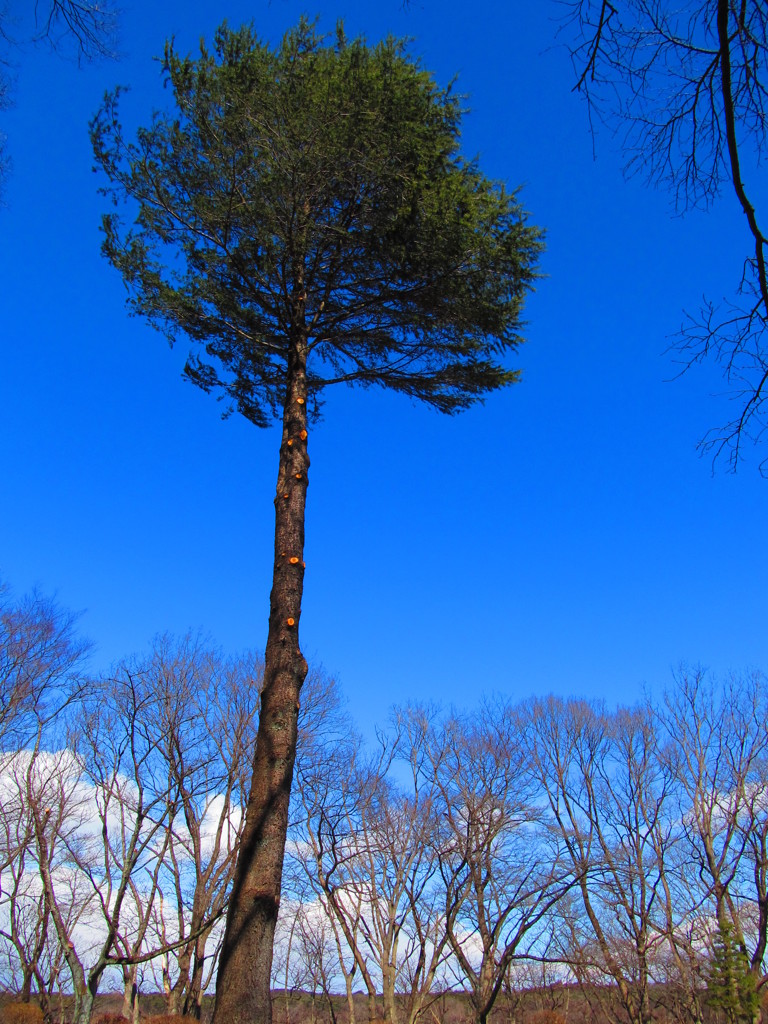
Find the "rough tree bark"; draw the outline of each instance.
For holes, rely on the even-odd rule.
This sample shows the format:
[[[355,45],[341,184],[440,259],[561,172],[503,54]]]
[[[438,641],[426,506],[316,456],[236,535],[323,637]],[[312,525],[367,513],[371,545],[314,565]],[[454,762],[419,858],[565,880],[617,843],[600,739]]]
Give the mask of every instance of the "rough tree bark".
[[[275,504],[275,551],[263,688],[250,794],[220,960],[214,1021],[218,1024],[236,1024],[271,1019],[271,997],[269,985],[274,934],[278,913],[289,803],[295,758],[300,692],[309,667],[299,647],[299,627],[304,576],[304,527],[309,461],[307,446],[306,332],[303,324],[304,292],[296,292],[296,322],[289,360]]]

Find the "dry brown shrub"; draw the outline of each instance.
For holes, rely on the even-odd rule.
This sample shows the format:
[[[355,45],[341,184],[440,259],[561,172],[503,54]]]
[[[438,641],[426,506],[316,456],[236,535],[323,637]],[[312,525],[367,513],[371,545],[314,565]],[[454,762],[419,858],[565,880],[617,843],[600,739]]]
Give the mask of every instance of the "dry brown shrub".
[[[173,1014],[158,1014],[156,1015],[142,1015],[142,1020],[143,1024],[179,1024],[179,1022],[184,1022],[184,1024],[188,1024],[192,1018]]]
[[[42,1010],[39,1005],[31,1003],[9,1003],[4,1005],[0,1011],[0,1021],[3,1024],[43,1024],[44,1018]]]
[[[566,1021],[562,1014],[554,1010],[548,1009],[544,1009],[533,1012],[527,1015],[527,1024],[566,1024]]]
[[[128,1019],[123,1016],[123,1015],[115,1013],[104,1013],[92,1018],[91,1024],[129,1024]]]

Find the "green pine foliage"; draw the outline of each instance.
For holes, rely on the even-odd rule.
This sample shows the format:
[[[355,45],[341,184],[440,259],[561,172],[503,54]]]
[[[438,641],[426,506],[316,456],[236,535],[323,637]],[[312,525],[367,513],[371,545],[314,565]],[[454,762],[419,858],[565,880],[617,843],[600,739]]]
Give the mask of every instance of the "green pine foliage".
[[[759,999],[753,974],[743,944],[736,938],[732,925],[723,922],[714,938],[707,980],[707,1000],[712,1009],[718,1011],[729,1024],[752,1024],[759,1007]]]
[[[234,31],[223,25],[196,59],[180,56],[169,43],[164,62],[174,106],[129,140],[119,122],[119,90],[109,96],[90,127],[97,162],[106,173],[116,209],[103,218],[103,251],[128,283],[131,307],[174,341],[183,336],[193,345],[185,371],[191,380],[258,425],[267,425],[282,409],[286,368],[297,329],[306,332],[308,393],[313,410],[323,389],[333,383],[387,386],[452,413],[519,377],[506,358],[519,345],[522,303],[535,278],[543,235],[528,223],[515,194],[487,178],[460,153],[461,100],[409,56],[404,43],[390,38],[374,46],[346,38],[341,25],[330,42],[304,19],[273,50],[247,27]],[[116,207],[128,200],[133,223],[126,224]]]

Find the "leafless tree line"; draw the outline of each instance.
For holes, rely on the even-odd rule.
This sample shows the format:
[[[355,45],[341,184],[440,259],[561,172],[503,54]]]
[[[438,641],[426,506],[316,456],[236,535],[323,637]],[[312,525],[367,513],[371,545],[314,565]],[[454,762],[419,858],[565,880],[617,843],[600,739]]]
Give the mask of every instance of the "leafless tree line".
[[[156,639],[148,656],[125,660],[104,676],[88,677],[84,670],[85,645],[76,637],[74,618],[38,594],[15,604],[5,595],[0,621],[0,981],[25,1001],[34,992],[47,1014],[53,1015],[55,997],[63,991],[74,996],[73,1020],[80,1024],[90,1020],[96,995],[108,971],[123,984],[125,1017],[139,1019],[139,987],[164,990],[169,1010],[199,1017],[202,996],[215,970],[217,930],[231,880],[245,799],[261,677],[261,660],[253,654],[230,659],[195,637]]]
[[[311,993],[311,1014],[336,1024],[341,1004],[332,994],[346,994],[344,1016],[400,1024],[441,1020],[445,992],[460,991],[478,1024],[522,990],[557,981],[580,985],[595,1017],[628,1024],[648,1024],[666,1010],[669,1020],[697,1023],[707,1016],[707,993],[717,936],[729,932],[746,969],[760,987],[768,933],[768,685],[759,673],[717,683],[700,672],[680,672],[662,699],[616,710],[577,699],[489,700],[467,713],[413,705],[397,710],[373,747],[357,737],[333,679],[314,671],[303,690],[299,755],[273,981],[278,1019],[292,1024],[290,992]],[[78,1024],[89,1022],[99,990],[122,987],[125,1017],[139,1019],[140,992],[163,991],[169,1012],[198,1017],[212,978],[242,822],[261,675],[259,657],[227,658],[197,637],[158,638],[143,658],[128,659],[96,679],[85,672],[86,645],[78,638],[74,618],[40,595],[15,602],[5,593],[0,611],[0,985],[21,1000],[36,999],[53,1020],[66,992]],[[364,1012],[354,993],[368,994]]]
[[[407,1024],[426,1018],[443,990],[465,991],[476,1024],[485,1024],[501,996],[554,980],[579,983],[596,1019],[643,1024],[666,1017],[695,1024],[713,1012],[707,995],[718,936],[733,935],[735,954],[758,991],[762,985],[768,923],[768,730],[768,685],[759,673],[717,683],[702,672],[680,672],[661,700],[615,710],[577,699],[488,700],[474,713],[448,713],[415,706],[397,712],[375,755],[354,739],[306,742],[298,769],[288,887],[295,899],[285,919],[279,959],[284,988],[310,989],[327,1002],[330,991],[347,991],[349,1021],[355,1022],[354,989],[368,992],[368,1018]],[[727,1020],[753,1019],[754,1014],[736,1000],[725,1015]]]

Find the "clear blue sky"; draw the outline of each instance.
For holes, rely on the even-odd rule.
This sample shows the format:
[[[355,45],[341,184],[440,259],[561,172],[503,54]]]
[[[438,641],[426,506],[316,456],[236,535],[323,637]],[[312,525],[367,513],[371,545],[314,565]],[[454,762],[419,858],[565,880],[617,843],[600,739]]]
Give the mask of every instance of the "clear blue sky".
[[[570,62],[556,35],[561,7],[553,0],[328,2],[148,2],[131,0],[121,14],[120,60],[80,69],[39,47],[18,51],[13,109],[0,115],[13,163],[0,216],[0,429],[3,438],[0,572],[19,594],[36,584],[82,614],[82,629],[97,644],[97,666],[142,648],[156,632],[201,627],[230,651],[265,644],[278,435],[234,419],[222,423],[218,404],[181,379],[185,342],[172,352],[159,334],[126,314],[124,285],[99,253],[100,181],[92,172],[87,125],[107,87],[130,84],[124,117],[137,125],[167,101],[155,57],[172,34],[180,50],[192,50],[225,16],[233,26],[251,18],[261,36],[275,42],[305,9],[329,29],[343,16],[350,34],[411,36],[413,50],[444,84],[455,75],[471,109],[465,121],[465,152],[478,155],[485,174],[522,188],[523,203],[548,235],[541,282],[527,305],[527,341],[518,354],[524,382],[452,420],[381,393],[345,390],[329,394],[324,420],[312,434],[302,646],[339,677],[363,728],[383,721],[391,704],[413,698],[468,705],[484,690],[520,697],[552,691],[628,702],[664,683],[679,662],[703,664],[719,672],[768,667],[766,511],[768,492],[752,452],[737,476],[716,472],[694,452],[698,438],[729,415],[716,369],[706,366],[672,382],[677,368],[665,351],[686,310],[731,293],[739,274],[747,232],[733,200],[725,197],[710,213],[672,217],[667,196],[622,177],[620,155],[607,132],[598,136],[596,161],[584,106],[573,92]],[[15,0],[20,16],[33,0]]]

